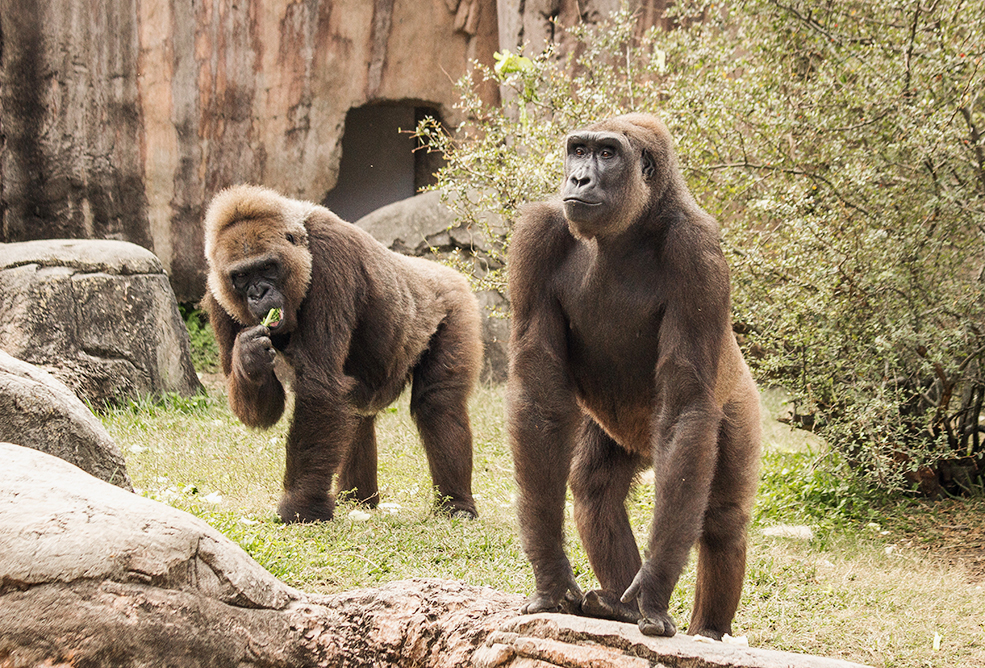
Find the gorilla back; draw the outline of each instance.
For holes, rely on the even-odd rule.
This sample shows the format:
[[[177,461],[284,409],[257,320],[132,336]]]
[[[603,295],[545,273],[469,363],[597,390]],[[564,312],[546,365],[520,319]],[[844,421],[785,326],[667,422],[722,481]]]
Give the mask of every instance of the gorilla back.
[[[692,545],[699,545],[698,581],[689,632],[719,637],[729,632],[742,587],[745,562],[745,533],[757,481],[759,446],[758,393],[731,331],[729,278],[714,219],[700,209],[683,183],[668,131],[655,116],[636,114],[608,120],[570,134],[566,141],[565,177],[558,199],[525,207],[513,233],[508,264],[513,313],[510,348],[509,428],[519,492],[518,509],[523,546],[533,567],[538,588],[525,607],[526,612],[563,610],[639,623],[644,634],[673,636],[677,626],[668,613],[669,600]],[[641,560],[624,504],[636,475],[650,465],[655,471],[654,507],[646,562]],[[582,594],[563,550],[564,495],[570,481],[576,525],[602,589]]]
[[[374,417],[412,383],[411,411],[425,447],[439,508],[474,518],[476,511],[471,492],[472,450],[467,401],[477,379],[481,361],[480,317],[476,301],[462,275],[437,263],[392,253],[360,228],[343,221],[326,208],[280,196],[269,189],[238,185],[215,196],[206,215],[206,254],[209,265],[208,292],[203,302],[216,334],[231,408],[247,426],[265,428],[275,424],[284,411],[285,389],[274,371],[277,354],[293,369],[294,413],[288,436],[284,492],[278,511],[284,522],[332,519],[334,510],[333,476],[338,475],[337,492],[353,493],[357,500],[373,506],[379,501]],[[273,308],[281,309],[280,319],[266,326],[260,323]]]

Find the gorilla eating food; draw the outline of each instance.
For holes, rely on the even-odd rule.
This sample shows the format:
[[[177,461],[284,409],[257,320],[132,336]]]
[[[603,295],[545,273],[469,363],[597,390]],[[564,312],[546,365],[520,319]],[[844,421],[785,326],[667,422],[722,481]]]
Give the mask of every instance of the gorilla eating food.
[[[273,368],[278,352],[293,371],[294,411],[286,445],[286,469],[279,515],[285,522],[331,520],[334,512],[333,477],[338,473],[337,492],[353,492],[357,500],[375,507],[378,501],[375,415],[396,400],[407,383],[412,382],[410,408],[425,448],[439,508],[456,515],[477,516],[471,490],[472,446],[467,404],[481,365],[480,313],[466,280],[454,270],[428,260],[398,255],[322,206],[287,198],[265,188],[241,185],[220,192],[210,204],[205,220],[205,250],[209,267],[207,295],[203,301],[218,341],[231,410],[249,427],[268,428],[278,421],[285,408],[285,391]],[[267,326],[260,323],[274,309],[280,309],[280,319]]]
[[[604,121],[567,136],[564,179],[559,198],[525,207],[513,233],[508,264],[512,311],[508,397],[509,430],[519,491],[518,508],[522,544],[535,573],[536,591],[524,607],[525,613],[560,610],[638,623],[645,634],[674,636],[677,627],[668,612],[669,599],[693,545],[698,544],[698,575],[689,633],[719,638],[729,632],[742,587],[746,555],[746,530],[757,483],[760,433],[758,393],[731,330],[729,276],[715,220],[698,206],[683,181],[667,127],[653,115],[633,114]],[[624,504],[637,475],[650,465],[655,471],[654,506],[645,560],[641,560]],[[563,548],[564,498],[569,480],[574,502],[575,522],[601,589],[582,594]]]

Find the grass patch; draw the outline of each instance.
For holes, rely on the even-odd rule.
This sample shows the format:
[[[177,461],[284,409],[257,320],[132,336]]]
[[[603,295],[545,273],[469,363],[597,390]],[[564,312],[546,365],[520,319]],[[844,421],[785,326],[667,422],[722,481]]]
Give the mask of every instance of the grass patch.
[[[411,577],[451,578],[525,594],[533,590],[532,574],[517,541],[513,505],[514,483],[504,424],[504,392],[500,386],[479,389],[470,404],[475,440],[474,490],[481,518],[476,521],[453,520],[430,513],[433,500],[426,460],[410,417],[406,395],[379,418],[380,488],[383,506],[364,519],[349,517],[355,506],[341,501],[335,522],[302,526],[281,524],[274,514],[281,487],[287,419],[266,432],[247,429],[231,414],[219,387],[211,397],[134,402],[102,412],[103,422],[126,456],[129,473],[141,493],[199,516],[245,548],[262,565],[290,585],[309,591],[329,593]],[[816,465],[827,454],[824,444],[773,420],[783,407],[781,394],[764,391],[764,464],[750,542],[746,584],[734,628],[755,646],[824,655],[893,668],[970,668],[985,665],[985,582],[956,551],[945,551],[947,535],[958,535],[973,551],[985,519],[982,501],[891,504],[859,494]],[[646,484],[633,490],[628,506],[639,542],[645,544],[653,501]],[[686,629],[695,578],[693,558],[672,598],[671,612]],[[568,524],[569,552],[579,583],[586,589],[597,585],[572,525]],[[808,527],[809,539],[768,535],[778,524]],[[934,634],[940,635],[940,650],[934,650]]]
[[[195,369],[200,372],[216,372],[219,368],[219,355],[218,346],[211,327],[204,312],[198,309],[195,304],[185,303],[179,305],[179,311],[189,333],[192,362]]]

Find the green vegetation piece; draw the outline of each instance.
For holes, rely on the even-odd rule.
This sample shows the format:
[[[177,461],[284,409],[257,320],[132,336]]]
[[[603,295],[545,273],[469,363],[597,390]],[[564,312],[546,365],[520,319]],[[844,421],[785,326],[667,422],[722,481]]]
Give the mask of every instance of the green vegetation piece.
[[[504,78],[511,74],[533,71],[534,67],[533,61],[526,57],[512,53],[507,50],[494,53],[495,64],[494,69],[497,75]]]
[[[215,373],[219,368],[219,356],[218,347],[211,326],[207,321],[204,313],[191,304],[179,304],[179,310],[189,335],[192,362],[196,372]]]
[[[263,326],[268,327],[273,323],[277,322],[281,320],[282,312],[281,308],[272,308],[264,318],[261,323]]]

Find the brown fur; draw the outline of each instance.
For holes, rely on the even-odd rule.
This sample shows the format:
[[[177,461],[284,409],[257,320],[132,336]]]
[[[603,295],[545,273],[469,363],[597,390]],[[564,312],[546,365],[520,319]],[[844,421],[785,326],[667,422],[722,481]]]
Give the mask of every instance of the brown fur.
[[[528,612],[562,610],[637,622],[650,635],[673,635],[677,628],[668,613],[669,599],[693,544],[699,545],[697,592],[689,632],[719,637],[730,632],[744,577],[746,529],[757,482],[760,434],[758,393],[730,329],[729,272],[720,248],[717,223],[695,203],[680,174],[669,133],[656,116],[636,114],[605,121],[568,136],[565,179],[559,199],[527,206],[515,228],[508,261],[513,314],[510,348],[509,429],[519,490],[518,510],[522,543],[535,572],[537,591],[524,608]],[[655,472],[654,507],[646,560],[641,560],[623,503],[638,473],[652,464]],[[602,589],[582,595],[563,549],[564,495],[568,481],[574,498],[576,526]]]
[[[205,225],[209,291],[203,301],[217,338],[231,409],[249,427],[268,428],[283,415],[285,391],[273,368],[277,354],[293,368],[294,413],[288,437],[284,492],[278,513],[284,521],[328,520],[333,517],[332,477],[339,473],[338,492],[353,491],[356,499],[374,506],[378,501],[376,445],[373,423],[376,414],[397,399],[408,381],[412,382],[411,410],[423,441],[441,508],[475,517],[476,511],[471,492],[472,448],[467,402],[481,367],[480,318],[477,303],[465,279],[453,270],[436,263],[391,252],[358,227],[343,221],[324,207],[283,197],[269,189],[239,185],[216,195],[208,210]],[[268,329],[259,324],[264,315],[274,306],[283,308],[283,322]]]

